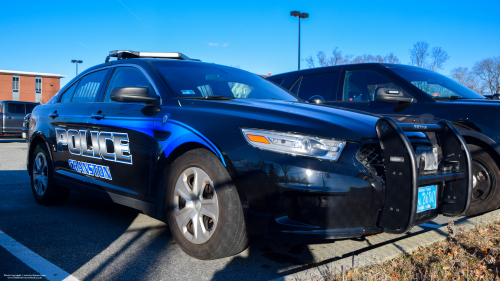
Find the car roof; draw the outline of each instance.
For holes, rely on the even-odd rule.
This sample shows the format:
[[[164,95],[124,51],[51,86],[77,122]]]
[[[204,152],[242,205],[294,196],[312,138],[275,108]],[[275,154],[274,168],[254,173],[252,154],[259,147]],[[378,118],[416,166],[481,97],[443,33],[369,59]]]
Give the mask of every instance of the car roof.
[[[326,72],[329,70],[336,70],[343,67],[359,66],[363,67],[364,66],[372,66],[387,68],[412,68],[422,70],[426,70],[426,69],[414,66],[402,64],[384,63],[359,63],[355,64],[345,64],[332,66],[320,67],[310,68],[306,69],[287,72],[274,75],[267,77],[268,78],[277,77],[283,75],[294,73],[295,74],[299,72],[305,74],[309,72],[316,72],[320,71],[322,72]]]

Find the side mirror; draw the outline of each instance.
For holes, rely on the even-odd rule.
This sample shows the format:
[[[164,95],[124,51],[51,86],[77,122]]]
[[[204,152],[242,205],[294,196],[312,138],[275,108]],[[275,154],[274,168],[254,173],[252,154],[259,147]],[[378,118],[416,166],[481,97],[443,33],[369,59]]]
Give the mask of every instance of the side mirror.
[[[136,102],[141,103],[152,104],[156,102],[157,98],[148,96],[149,89],[146,87],[118,87],[112,89],[110,96],[111,100],[119,102]]]
[[[378,88],[376,92],[376,101],[388,103],[395,103],[402,102],[407,103],[411,103],[415,100],[412,98],[404,97],[403,93],[400,91],[396,89],[388,88]]]
[[[308,103],[325,104],[325,100],[322,96],[318,95],[313,95],[315,96],[310,97],[308,101]]]

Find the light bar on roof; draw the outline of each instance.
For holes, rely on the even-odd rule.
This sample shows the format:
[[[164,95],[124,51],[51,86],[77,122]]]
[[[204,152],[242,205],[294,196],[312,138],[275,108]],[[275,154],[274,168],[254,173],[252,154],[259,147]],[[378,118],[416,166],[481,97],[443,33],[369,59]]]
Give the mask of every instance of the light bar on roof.
[[[110,51],[109,56],[109,57],[132,58],[161,58],[170,59],[187,60],[191,60],[200,61],[198,60],[189,58],[181,53],[167,52],[142,52],[127,50],[117,50],[113,51]]]

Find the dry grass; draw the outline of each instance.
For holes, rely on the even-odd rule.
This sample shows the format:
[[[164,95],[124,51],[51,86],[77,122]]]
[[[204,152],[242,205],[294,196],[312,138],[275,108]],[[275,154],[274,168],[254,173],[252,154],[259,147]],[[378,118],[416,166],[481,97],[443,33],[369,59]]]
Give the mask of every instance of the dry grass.
[[[461,281],[470,280],[491,280],[500,281],[500,223],[494,223],[476,228],[466,232],[460,227],[457,232],[453,234],[453,222],[451,221],[448,226],[449,235],[446,241],[437,243],[428,247],[422,248],[410,254],[404,254],[393,260],[370,266],[359,268],[339,276],[332,275],[314,278],[315,281],[352,280],[389,280],[393,281],[408,280],[457,280]]]

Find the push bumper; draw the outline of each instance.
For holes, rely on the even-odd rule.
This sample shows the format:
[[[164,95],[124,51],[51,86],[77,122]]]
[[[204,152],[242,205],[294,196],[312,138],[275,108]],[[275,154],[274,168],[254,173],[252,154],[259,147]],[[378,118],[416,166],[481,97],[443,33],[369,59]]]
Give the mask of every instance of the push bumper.
[[[386,232],[397,233],[405,233],[417,224],[433,218],[438,214],[450,216],[463,215],[470,209],[472,188],[471,156],[465,141],[456,129],[449,121],[443,120],[435,124],[398,124],[392,119],[388,117],[383,117],[376,123],[376,129],[383,154],[386,174],[385,202],[378,225]],[[437,146],[441,149],[442,155],[438,169],[431,173],[422,173],[418,168],[417,162],[423,159],[418,159],[410,142],[404,132],[415,132],[434,133]],[[437,204],[436,209],[424,212],[417,213],[419,187],[437,185]]]

